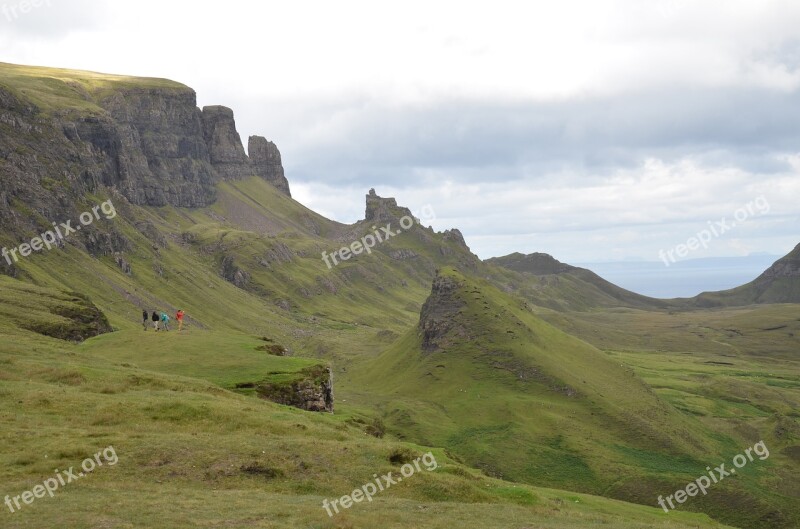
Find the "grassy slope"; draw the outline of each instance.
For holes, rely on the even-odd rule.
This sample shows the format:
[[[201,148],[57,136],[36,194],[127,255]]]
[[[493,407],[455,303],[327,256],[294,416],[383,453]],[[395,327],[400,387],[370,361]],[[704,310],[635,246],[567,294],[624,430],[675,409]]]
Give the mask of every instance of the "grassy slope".
[[[72,247],[35,255],[22,264],[24,278],[40,285],[85,293],[105,312],[118,332],[76,347],[20,330],[12,319],[0,315],[0,399],[6,439],[26,438],[26,442],[4,443],[0,456],[11,477],[6,492],[18,493],[53,472],[43,454],[59,453],[59,465],[76,464],[88,450],[114,442],[130,455],[132,463],[118,478],[100,474],[9,519],[10,527],[49,526],[66,522],[75,527],[97,526],[190,527],[227,523],[260,527],[373,527],[380,521],[391,527],[493,526],[522,527],[716,527],[702,519],[568,493],[534,489],[535,506],[512,485],[465,477],[460,467],[445,473],[455,481],[424,486],[377,503],[378,508],[354,510],[332,524],[318,516],[321,495],[338,496],[379,469],[392,442],[373,440],[345,420],[374,413],[354,396],[361,390],[341,376],[414,326],[434,268],[463,260],[463,250],[419,227],[382,245],[370,256],[362,256],[328,271],[318,255],[354,240],[343,234],[353,229],[368,232],[369,226],[344,227],[314,214],[257,179],[221,185],[219,202],[208,209],[138,208],[116,203],[120,216],[113,221],[135,247],[124,256],[134,266],[131,278],[121,273],[110,257],[94,259]],[[296,356],[333,359],[337,370],[337,417],[310,415],[221,390],[265,371],[298,369],[303,360],[271,358],[253,350],[262,335],[290,347]],[[85,92],[102,95],[118,86],[190,90],[176,82],[0,64],[0,83],[49,112],[98,112],[84,97]],[[190,316],[188,336],[144,334],[139,324],[141,308],[186,309]],[[278,483],[255,481],[235,470],[262,452],[267,464],[281,466],[287,476]],[[450,397],[446,395],[419,410],[412,434],[440,431],[441,409]],[[247,290],[238,289],[218,276],[222,255],[230,255],[253,276]],[[569,449],[553,444],[550,475],[566,475],[576,466]],[[133,224],[146,219],[165,235],[167,246],[155,249]],[[293,251],[293,259],[264,266],[257,262],[279,242]],[[554,423],[564,417],[579,424],[577,411],[558,401],[544,402]],[[286,453],[318,463],[308,477],[283,459]],[[400,248],[414,250],[419,257],[406,261],[390,258],[389,251]],[[204,469],[230,456],[234,470]],[[279,309],[276,302],[290,300],[290,310]],[[47,319],[49,311],[32,308],[32,312]],[[397,373],[386,373],[383,383],[390,384]],[[364,450],[366,461],[348,454]],[[93,204],[107,196],[86,197]],[[108,515],[108,503],[120,510]],[[630,457],[633,469],[642,462]]]
[[[782,510],[787,519],[797,519],[800,514],[797,507],[800,496],[800,413],[800,360],[797,355],[800,329],[800,304],[762,305],[727,309],[686,311],[666,313],[625,310],[572,313],[539,312],[542,317],[605,350],[614,358],[630,366],[664,399],[677,409],[693,416],[718,434],[729,439],[725,452],[731,457],[759,440],[764,440],[770,448],[769,471],[758,474],[757,479],[741,483],[757,495],[762,495]],[[770,491],[781,491],[782,497],[769,499]],[[706,512],[716,512],[710,506]]]
[[[491,265],[491,274],[498,285],[514,291],[537,305],[557,310],[586,310],[599,307],[627,307],[647,309],[658,309],[667,307],[669,302],[640,295],[617,286],[603,279],[592,271],[564,264],[545,254],[536,254],[524,255],[519,252],[505,256],[486,260],[486,264]]]
[[[710,462],[724,461],[760,439],[753,439],[759,425],[754,423],[746,436],[712,421],[702,421],[675,402],[671,395],[655,393],[624,366],[628,357],[609,356],[539,320],[521,305],[484,282],[473,281],[451,270],[446,273],[461,283],[457,297],[466,303],[459,311],[460,327],[470,330],[441,352],[421,353],[418,333],[412,330],[374,360],[352,374],[347,386],[360,388],[347,397],[365,406],[375,401],[392,430],[415,440],[445,446],[470,463],[498,475],[521,481],[605,494],[648,503],[697,477]],[[796,467],[789,458],[779,456],[749,471],[748,480],[721,486],[717,493],[685,508],[709,511],[722,519],[741,522],[744,526],[759,527],[766,517],[782,511],[784,524],[795,515],[789,507],[792,489],[776,496],[769,492],[776,471],[791,479],[790,473],[778,471],[780,462]],[[724,383],[706,395],[721,403],[742,399],[724,396]],[[553,389],[567,384],[579,393],[573,397]],[[520,373],[535,369],[539,375],[522,382]],[[659,381],[660,371],[648,373],[648,382]],[[775,393],[766,393],[765,403],[780,399]],[[789,412],[791,400],[779,409]],[[774,446],[785,448],[785,440]],[[746,514],[739,509],[746,503]]]
[[[421,473],[384,493],[371,504],[359,505],[331,520],[320,507],[323,497],[335,498],[370,480],[374,473],[398,472],[388,457],[402,447],[418,454],[427,449],[390,440],[368,437],[348,413],[333,415],[308,413],[236,394],[221,388],[246,375],[299,359],[269,358],[253,350],[253,339],[224,332],[192,329],[183,334],[144,332],[140,329],[123,330],[75,345],[22,330],[5,318],[0,318],[0,410],[1,465],[5,468],[3,494],[16,495],[103,448],[113,444],[120,461],[59,490],[56,497],[40,499],[16,513],[2,512],[2,526],[8,528],[66,526],[77,528],[102,527],[216,527],[220,526],[345,528],[352,527],[448,527],[459,521],[463,527],[514,527],[571,528],[612,525],[623,528],[723,527],[695,515],[665,515],[657,510],[584,495],[522,486],[487,478],[455,462],[435,449],[439,470]],[[14,285],[3,285],[3,304],[31,305],[31,299]],[[37,288],[38,298],[64,296],[59,291]]]
[[[721,306],[725,307],[738,306],[744,306],[752,304],[785,303],[797,303],[800,299],[800,280],[798,276],[800,269],[800,243],[791,252],[774,263],[772,267],[750,283],[728,290],[716,292],[704,292],[688,301],[696,306],[705,307],[712,307]],[[794,275],[789,277],[787,271],[792,271]]]
[[[56,68],[18,65],[0,62],[0,83],[21,99],[30,101],[47,114],[57,112],[77,112],[83,114],[103,114],[103,110],[89,99],[88,94],[96,98],[123,88],[157,88],[162,90],[191,91],[189,87],[176,82],[164,79],[135,77]]]

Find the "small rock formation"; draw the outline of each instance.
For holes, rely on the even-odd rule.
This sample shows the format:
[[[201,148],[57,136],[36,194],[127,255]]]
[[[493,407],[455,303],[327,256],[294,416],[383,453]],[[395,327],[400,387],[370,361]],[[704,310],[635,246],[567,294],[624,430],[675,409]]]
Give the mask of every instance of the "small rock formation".
[[[248,151],[251,163],[254,170],[255,174],[265,179],[285,194],[291,197],[288,181],[285,176],[280,153],[276,145],[272,142],[261,136],[250,136],[248,143]]]
[[[318,365],[301,370],[293,380],[276,382],[267,381],[257,384],[256,391],[259,397],[281,404],[292,406],[308,411],[334,413],[334,403],[332,373],[329,366]]]
[[[116,263],[123,273],[130,276],[132,272],[131,266],[124,258],[120,253],[116,253],[114,257]]]
[[[462,286],[456,278],[441,275],[437,269],[437,274],[433,281],[432,290],[430,295],[422,307],[418,328],[422,341],[422,349],[426,352],[431,352],[446,349],[452,336],[461,339],[467,336],[467,331],[459,321],[458,312],[466,303],[456,295]]]
[[[414,217],[408,208],[398,206],[395,198],[384,198],[377,195],[374,189],[370,189],[366,197],[366,203],[365,220],[378,223],[395,222],[404,216]]]
[[[86,296],[73,292],[61,292],[58,297],[47,299],[42,296],[42,301],[48,308],[51,313],[60,316],[61,320],[45,320],[26,318],[18,322],[21,327],[34,332],[54,338],[74,342],[81,342],[89,338],[113,331],[105,314]]]
[[[136,222],[135,226],[140,233],[146,237],[151,244],[160,248],[167,248],[168,244],[166,238],[151,221],[146,220]]]
[[[277,242],[268,250],[266,252],[264,256],[259,262],[262,266],[269,268],[274,264],[286,263],[293,262],[294,254],[290,248],[281,242]]]
[[[408,249],[400,249],[389,252],[389,255],[392,259],[397,260],[404,260],[413,259],[419,256],[418,254],[412,250]]]
[[[221,270],[220,274],[223,278],[232,283],[239,288],[244,289],[248,286],[251,277],[248,272],[238,267],[233,256],[228,255],[223,258]]]
[[[443,231],[443,240],[447,242],[453,241],[469,251],[469,247],[468,247],[462,234],[459,229],[454,229],[448,230]]]

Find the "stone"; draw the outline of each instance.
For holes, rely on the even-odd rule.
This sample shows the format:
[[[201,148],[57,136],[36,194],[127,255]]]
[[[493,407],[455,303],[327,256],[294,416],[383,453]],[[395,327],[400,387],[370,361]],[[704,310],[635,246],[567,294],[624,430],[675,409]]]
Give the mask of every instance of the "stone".
[[[291,197],[288,181],[284,174],[284,170],[282,166],[281,155],[276,145],[272,142],[261,136],[251,136],[248,141],[248,152],[255,174],[265,179],[285,194]]]

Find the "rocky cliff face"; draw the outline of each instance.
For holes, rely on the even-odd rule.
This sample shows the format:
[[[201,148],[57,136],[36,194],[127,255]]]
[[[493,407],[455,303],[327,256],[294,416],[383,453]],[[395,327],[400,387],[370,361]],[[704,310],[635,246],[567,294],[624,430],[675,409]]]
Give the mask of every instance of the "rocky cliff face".
[[[286,194],[290,193],[277,147],[261,137],[250,138],[251,159],[245,153],[230,109],[219,106],[197,108],[195,91],[180,85],[165,87],[117,87],[94,94],[79,92],[91,109],[79,112],[64,110],[45,112],[20,93],[5,88],[0,79],[0,227],[15,229],[20,222],[31,224],[31,215],[17,216],[12,205],[20,202],[47,219],[66,219],[75,215],[75,207],[87,193],[93,193],[104,187],[124,197],[133,205],[199,207],[211,205],[216,199],[215,185],[222,181],[260,175]]]
[[[288,196],[291,196],[288,181],[285,177],[282,165],[280,152],[274,143],[261,136],[250,136],[248,143],[248,154],[255,174],[265,179]]]
[[[234,180],[248,177],[253,175],[248,158],[244,151],[240,136],[236,129],[233,111],[229,108],[222,106],[205,106],[202,111],[204,140],[207,145],[211,164],[222,179],[229,180]]]
[[[374,189],[370,189],[366,197],[366,201],[365,220],[379,223],[382,222],[396,222],[405,215],[412,216],[411,212],[408,208],[398,206],[395,198],[384,198],[377,195]]]
[[[433,281],[431,293],[421,309],[418,331],[421,337],[423,352],[430,352],[447,349],[452,339],[465,339],[468,333],[458,317],[459,312],[466,304],[459,294],[462,284],[456,278],[440,275],[437,270],[437,274]]]

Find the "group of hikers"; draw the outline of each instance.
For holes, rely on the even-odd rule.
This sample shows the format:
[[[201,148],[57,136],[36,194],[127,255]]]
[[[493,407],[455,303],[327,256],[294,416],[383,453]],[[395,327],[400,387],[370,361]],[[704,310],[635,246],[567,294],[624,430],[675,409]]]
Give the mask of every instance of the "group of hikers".
[[[169,331],[170,316],[165,312],[160,312],[153,310],[151,316],[148,311],[143,309],[142,314],[143,328],[146,332],[149,322],[151,322],[156,332],[161,328],[166,331]],[[177,311],[175,318],[178,323],[178,330],[181,331],[183,326],[184,312],[182,309]]]

